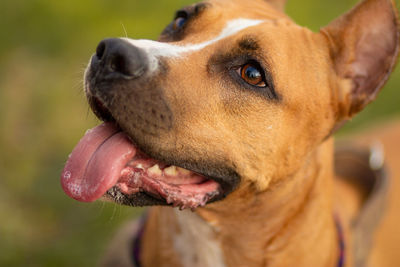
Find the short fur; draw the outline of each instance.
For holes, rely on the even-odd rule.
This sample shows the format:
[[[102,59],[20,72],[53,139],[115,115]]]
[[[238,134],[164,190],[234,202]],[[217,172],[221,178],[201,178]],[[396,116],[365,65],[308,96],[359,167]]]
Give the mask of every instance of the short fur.
[[[212,0],[204,4],[186,9],[194,16],[176,33],[170,25],[159,38],[162,42],[181,47],[202,43],[219,35],[230,21],[241,18],[264,21],[195,51],[191,51],[179,56],[151,57],[151,48],[146,52],[149,59],[157,60],[157,69],[141,73],[139,78],[120,82],[107,82],[89,71],[87,75],[87,90],[102,101],[120,126],[144,152],[157,159],[213,177],[226,184],[227,196],[192,213],[176,211],[169,207],[154,207],[150,209],[143,239],[141,259],[144,266],[213,266],[208,259],[219,266],[336,266],[339,255],[338,239],[333,215],[337,214],[343,224],[346,240],[346,266],[352,266],[352,238],[351,221],[357,213],[357,190],[346,184],[335,184],[333,166],[333,132],[375,98],[393,70],[398,55],[399,39],[397,12],[393,0],[364,0],[352,10],[316,33],[297,25],[283,13],[285,1],[241,0]],[[392,205],[384,228],[380,233],[370,259],[371,266],[394,266],[400,262],[399,253],[393,253],[400,240],[390,232],[400,221]],[[243,82],[234,69],[250,60],[257,60],[264,69],[269,87],[257,90]],[[397,165],[394,159],[399,160],[399,144],[387,131],[378,135],[388,147],[389,164]],[[104,263],[128,261],[128,252],[114,248]],[[391,174],[400,175],[399,168],[394,168]],[[399,136],[399,127],[392,130]],[[194,229],[204,233],[199,237]],[[129,41],[134,47],[137,41]]]

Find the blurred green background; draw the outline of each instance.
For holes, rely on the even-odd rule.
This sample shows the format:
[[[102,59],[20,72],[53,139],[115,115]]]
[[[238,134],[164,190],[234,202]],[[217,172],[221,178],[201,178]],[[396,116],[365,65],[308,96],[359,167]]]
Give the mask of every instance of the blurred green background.
[[[59,176],[68,154],[87,129],[99,123],[89,111],[82,90],[82,77],[85,66],[99,41],[106,37],[125,36],[125,30],[131,38],[156,38],[166,24],[172,19],[174,10],[195,1],[185,0],[140,1],[136,0],[73,0],[65,1],[43,0],[0,0],[0,198],[0,266],[91,266],[95,265],[116,228],[125,220],[138,214],[141,210],[100,203],[84,204],[73,201],[63,193],[59,184]],[[354,0],[323,1],[319,0],[291,0],[286,10],[298,23],[316,30],[355,4]],[[400,112],[400,77],[398,68],[377,101],[368,108],[344,129],[345,132],[360,128],[375,121],[398,116]]]

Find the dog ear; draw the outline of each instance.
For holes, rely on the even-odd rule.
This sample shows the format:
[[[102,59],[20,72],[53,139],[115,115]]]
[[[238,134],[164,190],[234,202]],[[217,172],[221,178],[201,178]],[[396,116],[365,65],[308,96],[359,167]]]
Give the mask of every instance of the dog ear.
[[[266,0],[268,3],[278,10],[284,12],[285,7],[286,3],[286,0]]]
[[[339,104],[338,111],[338,120],[346,120],[361,110],[370,102],[375,99],[378,93],[387,80],[395,65],[399,50],[399,25],[397,11],[393,0],[364,0],[350,11],[332,22],[326,27],[321,29],[321,33],[327,37],[329,43],[330,55],[333,62],[334,68],[341,81],[336,92]]]

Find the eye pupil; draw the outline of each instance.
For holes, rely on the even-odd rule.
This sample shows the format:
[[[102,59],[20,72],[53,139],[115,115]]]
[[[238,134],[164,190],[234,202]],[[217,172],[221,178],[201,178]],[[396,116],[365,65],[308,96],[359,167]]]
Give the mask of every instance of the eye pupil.
[[[265,87],[266,85],[265,81],[264,81],[262,73],[257,65],[251,64],[250,63],[245,65],[241,68],[240,74],[243,80],[252,85],[258,86],[261,87]]]
[[[261,73],[255,68],[252,66],[250,66],[245,69],[245,73],[246,77],[252,80],[256,80],[260,78],[261,77]]]

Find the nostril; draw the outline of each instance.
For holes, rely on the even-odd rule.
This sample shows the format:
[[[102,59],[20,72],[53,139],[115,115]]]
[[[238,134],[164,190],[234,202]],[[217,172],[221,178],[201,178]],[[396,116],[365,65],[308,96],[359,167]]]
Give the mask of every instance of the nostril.
[[[103,42],[100,42],[96,49],[96,55],[99,60],[102,60],[103,57],[106,49],[106,45],[105,41],[101,41]]]
[[[131,74],[129,67],[129,63],[123,55],[119,55],[117,54],[116,56],[115,54],[110,63],[110,67],[113,72],[120,73],[124,75],[130,76]]]
[[[93,56],[95,60],[92,60],[93,66],[100,68],[102,70],[100,75],[104,75],[104,77],[111,79],[115,79],[119,78],[130,79],[141,77],[147,69],[147,65],[148,63],[146,55],[144,51],[126,41],[118,38],[108,38],[100,42],[97,47],[95,55]]]

